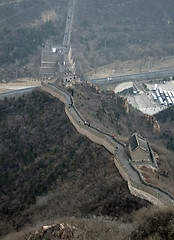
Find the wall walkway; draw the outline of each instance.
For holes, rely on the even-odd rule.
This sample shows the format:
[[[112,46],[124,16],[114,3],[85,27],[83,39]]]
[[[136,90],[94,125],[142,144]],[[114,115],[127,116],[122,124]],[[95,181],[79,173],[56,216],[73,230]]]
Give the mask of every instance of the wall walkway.
[[[156,205],[163,206],[173,206],[174,202],[174,198],[171,194],[166,191],[146,182],[141,174],[134,166],[131,161],[126,154],[125,145],[117,139],[106,133],[101,131],[101,130],[89,125],[85,120],[80,113],[76,108],[73,101],[73,97],[69,93],[63,89],[52,84],[42,82],[41,89],[46,92],[57,98],[65,104],[65,111],[67,115],[71,122],[80,134],[87,136],[90,140],[105,147],[108,151],[114,154],[114,160],[115,164],[119,171],[122,177],[127,181],[130,192],[134,195],[147,200],[152,203]]]

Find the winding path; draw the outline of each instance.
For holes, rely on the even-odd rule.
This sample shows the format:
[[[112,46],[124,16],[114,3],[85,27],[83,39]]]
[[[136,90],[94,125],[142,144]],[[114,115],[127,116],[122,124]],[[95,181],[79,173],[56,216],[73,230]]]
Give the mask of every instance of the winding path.
[[[47,83],[42,82],[42,86],[41,89],[49,93],[60,100],[65,103],[65,111],[70,120],[77,130],[80,133],[87,136],[91,140],[104,146],[109,151],[114,154],[114,161],[122,177],[128,182],[128,186],[132,194],[149,201],[156,205],[163,206],[173,205],[174,201],[174,197],[168,192],[153,185],[146,182],[141,174],[134,166],[132,162],[128,157],[125,150],[125,145],[117,139],[109,134],[102,131],[94,127],[87,123],[80,113],[75,107],[73,98],[68,92],[61,88],[53,84]]]

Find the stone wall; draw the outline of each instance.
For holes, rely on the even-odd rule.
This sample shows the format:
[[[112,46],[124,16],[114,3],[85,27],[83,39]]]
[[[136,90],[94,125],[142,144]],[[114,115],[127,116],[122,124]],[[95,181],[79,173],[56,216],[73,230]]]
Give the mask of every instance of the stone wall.
[[[124,180],[128,182],[128,186],[131,193],[134,195],[147,200],[152,203],[159,206],[165,205],[169,205],[165,200],[164,202],[155,190],[158,190],[165,193],[166,194],[170,195],[170,194],[163,190],[155,186],[154,185],[154,190],[152,185],[145,182],[140,175],[140,174],[137,169],[134,169],[134,166],[130,164],[130,168],[131,167],[135,170],[135,174],[138,174],[141,184],[140,184],[133,182],[127,171],[119,159],[116,152],[115,151],[115,144],[108,138],[103,134],[92,129],[88,126],[82,124],[77,121],[71,112],[73,110],[70,110],[67,103],[68,99],[69,98],[68,93],[64,93],[65,91],[60,89],[56,89],[56,87],[47,85],[48,84],[42,83],[42,85],[41,89],[49,93],[53,96],[57,98],[64,103],[65,103],[65,111],[69,119],[74,126],[80,134],[87,136],[90,140],[96,143],[104,146],[107,150],[113,154],[114,154],[114,161],[117,168]],[[74,106],[74,111],[78,111],[75,108]]]
[[[110,141],[105,138],[102,138],[100,133],[98,135],[96,132],[92,131],[90,131],[89,127],[85,126],[83,126],[76,121],[72,116],[69,111],[67,107],[65,107],[65,111],[67,115],[71,122],[79,133],[86,136],[87,137],[92,141],[103,146],[110,152],[113,154],[114,154],[114,151],[115,147]]]
[[[114,158],[114,162],[120,174],[125,181],[127,181],[129,190],[130,190],[131,194],[138,197],[142,199],[144,199],[150,202],[155,205],[162,206],[165,204],[159,199],[158,199],[158,195],[154,196],[154,192],[150,194],[146,191],[148,190],[146,186],[144,186],[144,191],[142,185],[134,183],[131,179],[130,177],[125,170],[118,158],[118,157],[115,156]]]
[[[155,205],[162,206],[160,207],[164,206],[164,203],[161,201],[156,197],[151,194],[148,193],[144,191],[137,188],[133,187],[129,181],[128,182],[128,187],[132,195],[136,196],[143,199],[147,200],[153,204]]]
[[[59,92],[55,92],[54,90],[50,88],[45,84],[42,83],[41,89],[46,92],[50,94],[54,97],[58,98],[59,100],[65,104],[66,100],[65,100],[64,96],[62,96]]]
[[[125,171],[124,171],[122,166],[121,165],[118,160],[118,157],[114,156],[114,162],[120,174],[125,181],[129,182],[129,178]]]
[[[76,118],[73,118],[68,107],[65,104],[65,111],[67,115],[71,122],[79,133],[86,136],[92,141],[96,143],[104,146],[107,150],[113,154],[114,154],[114,149],[115,145],[110,141],[106,138],[101,138],[101,134],[99,132],[98,134],[95,132],[89,129],[89,127],[81,124],[74,119]],[[62,96],[62,94],[56,91],[56,92],[52,89],[48,87],[47,86],[42,84],[42,85],[41,89],[46,92],[50,93],[53,96],[57,98],[64,103],[66,102],[66,100],[64,96]]]

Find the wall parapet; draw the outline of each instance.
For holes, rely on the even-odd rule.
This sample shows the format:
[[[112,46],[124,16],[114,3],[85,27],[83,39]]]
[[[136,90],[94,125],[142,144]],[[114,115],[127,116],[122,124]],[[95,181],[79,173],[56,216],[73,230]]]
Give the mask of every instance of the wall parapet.
[[[49,93],[53,96],[57,98],[65,104],[65,111],[68,117],[79,133],[84,135],[88,137],[92,141],[104,146],[107,150],[114,154],[114,161],[122,177],[128,182],[128,186],[132,194],[145,199],[155,204],[162,205],[166,205],[166,203],[174,203],[174,197],[168,192],[156,186],[146,182],[141,174],[135,167],[130,160],[126,154],[126,159],[129,163],[130,168],[138,175],[139,183],[134,181],[130,175],[128,169],[124,166],[122,161],[119,158],[117,153],[116,144],[120,144],[124,149],[126,145],[115,138],[116,137],[112,138],[109,134],[105,133],[98,129],[92,126],[84,125],[85,121],[81,114],[74,105],[72,96],[65,90],[52,84],[42,82],[41,89]],[[160,196],[164,193],[164,197]],[[168,198],[169,199],[165,199],[165,197]]]

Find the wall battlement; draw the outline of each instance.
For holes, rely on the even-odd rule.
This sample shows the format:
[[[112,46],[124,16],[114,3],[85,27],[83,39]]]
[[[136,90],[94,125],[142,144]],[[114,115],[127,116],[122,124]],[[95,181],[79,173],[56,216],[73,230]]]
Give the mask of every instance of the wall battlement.
[[[162,206],[173,206],[174,198],[171,194],[164,190],[157,187],[146,182],[138,171],[131,163],[125,154],[124,162],[128,161],[129,163],[126,168],[123,163],[119,158],[118,149],[116,149],[116,144],[120,144],[120,149],[124,150],[124,144],[119,142],[115,143],[109,135],[104,133],[101,131],[91,127],[84,125],[84,119],[77,114],[79,114],[77,109],[73,107],[69,109],[69,104],[73,101],[71,95],[64,90],[49,84],[42,82],[42,90],[47,92],[53,96],[57,98],[65,104],[65,111],[67,115],[71,122],[80,134],[87,136],[90,140],[94,142],[104,146],[108,151],[114,154],[114,161],[116,166],[124,180],[128,182],[128,186],[131,193],[134,195],[147,200],[155,205]],[[133,177],[133,174],[135,174],[136,178]]]

